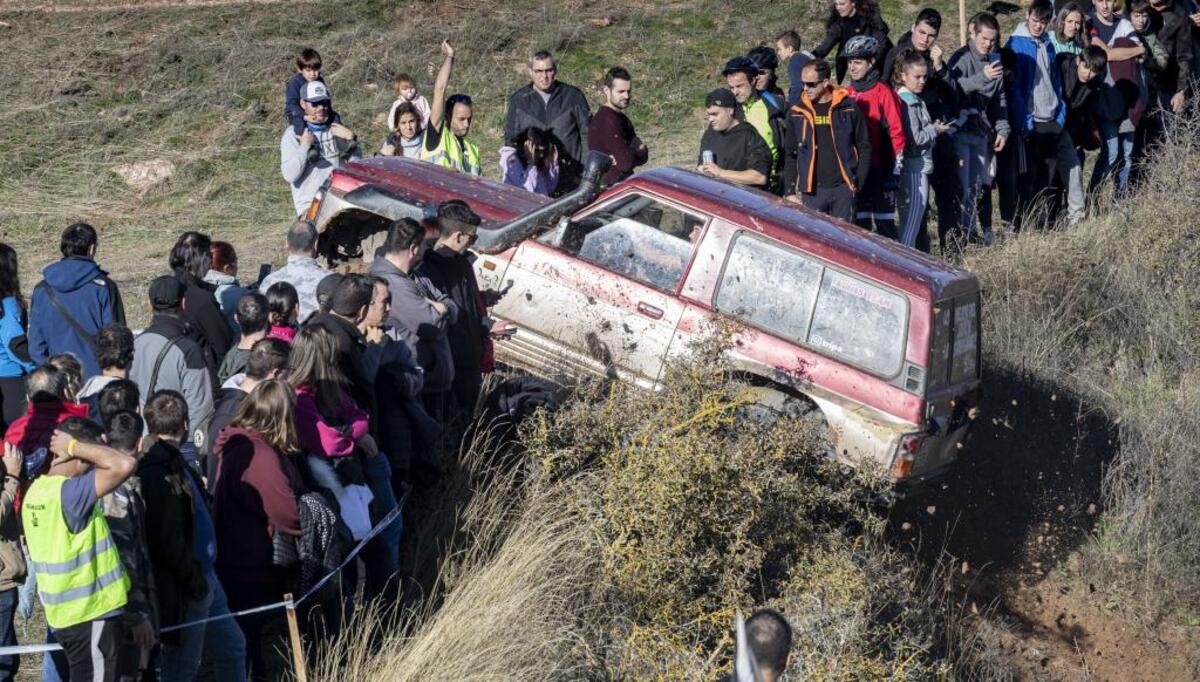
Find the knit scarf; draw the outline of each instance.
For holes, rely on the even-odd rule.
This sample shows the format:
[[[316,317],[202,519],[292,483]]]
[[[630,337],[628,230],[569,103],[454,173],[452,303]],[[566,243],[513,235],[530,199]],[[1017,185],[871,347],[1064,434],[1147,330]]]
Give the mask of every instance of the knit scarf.
[[[851,87],[858,92],[865,92],[875,86],[879,81],[879,74],[878,70],[873,69],[861,80],[851,80]]]

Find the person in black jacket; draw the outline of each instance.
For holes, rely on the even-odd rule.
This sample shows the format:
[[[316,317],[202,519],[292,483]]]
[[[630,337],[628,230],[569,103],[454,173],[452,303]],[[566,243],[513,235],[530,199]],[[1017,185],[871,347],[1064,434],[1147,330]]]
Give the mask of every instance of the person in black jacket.
[[[191,325],[195,333],[193,337],[206,353],[208,365],[213,376],[213,384],[216,385],[216,372],[233,343],[234,333],[215,298],[215,286],[204,281],[204,276],[211,267],[211,239],[206,235],[192,230],[181,235],[170,252],[169,265],[175,275],[185,286],[183,320]]]
[[[529,62],[530,83],[515,91],[509,98],[504,131],[504,141],[509,144],[524,130],[531,127],[548,128],[553,133],[559,150],[560,172],[556,195],[565,194],[578,186],[582,170],[582,158],[588,147],[587,142],[590,108],[586,98],[579,88],[556,80],[557,66],[552,54],[544,49],[533,54]]]
[[[147,431],[156,441],[139,462],[138,469],[146,511],[146,542],[153,566],[154,582],[157,589],[160,627],[164,627],[228,614],[229,610],[225,595],[215,573],[216,533],[200,477],[183,458],[179,446],[188,434],[188,408],[183,396],[176,391],[164,390],[149,396],[144,412]],[[162,680],[192,680],[199,668],[202,653],[207,653],[216,679],[244,679],[246,644],[242,633],[231,618],[219,618],[208,623],[162,634],[161,670]]]
[[[275,378],[287,365],[290,352],[289,344],[279,339],[271,338],[262,338],[255,342],[251,347],[246,358],[245,372],[231,376],[215,395],[213,413],[208,430],[208,443],[215,443],[222,429],[230,424],[237,409],[248,394],[262,381]],[[214,484],[217,466],[216,457],[211,455],[206,460],[206,472],[210,491]]]
[[[785,199],[848,222],[853,219],[857,191],[869,168],[872,150],[865,119],[845,88],[835,88],[830,83],[831,68],[824,59],[816,59],[808,63],[801,72],[804,88],[800,103],[790,110],[783,144],[784,166],[783,178]]]
[[[874,63],[881,65],[892,45],[888,37],[889,30],[882,18],[877,0],[833,0],[826,24],[826,33],[822,42],[812,50],[813,56],[824,59],[836,47],[840,56],[843,46],[853,37],[860,35],[869,35],[875,38],[879,46],[879,52]],[[847,67],[846,60],[839,58],[837,62],[837,82],[841,83],[844,79]]]
[[[458,404],[458,413],[469,418],[473,415],[482,385],[482,363],[488,340],[490,326],[485,316],[485,303],[495,303],[496,292],[486,292],[490,300],[486,301],[478,286],[473,267],[474,256],[467,249],[474,242],[481,219],[461,200],[450,200],[438,206],[439,235],[433,247],[424,256],[415,273],[417,281],[428,289],[435,290],[454,301],[460,310],[457,319],[446,328],[454,366],[452,392]]]

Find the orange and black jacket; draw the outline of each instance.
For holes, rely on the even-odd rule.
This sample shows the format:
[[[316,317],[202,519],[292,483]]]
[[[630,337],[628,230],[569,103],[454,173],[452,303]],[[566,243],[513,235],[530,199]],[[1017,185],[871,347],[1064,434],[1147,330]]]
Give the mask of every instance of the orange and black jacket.
[[[800,102],[789,110],[782,151],[784,158],[784,194],[811,194],[816,192],[817,154],[831,153],[836,155],[838,169],[845,183],[852,191],[856,191],[869,168],[872,150],[865,120],[846,89],[838,88],[834,90],[830,114],[834,149],[818,149],[815,125],[815,111],[807,94],[802,95]]]

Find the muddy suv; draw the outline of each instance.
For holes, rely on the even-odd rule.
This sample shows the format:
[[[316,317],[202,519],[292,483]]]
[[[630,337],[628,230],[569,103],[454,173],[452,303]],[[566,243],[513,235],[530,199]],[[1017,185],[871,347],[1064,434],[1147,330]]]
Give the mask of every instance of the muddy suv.
[[[331,259],[360,257],[390,221],[405,216],[428,220],[439,202],[454,198],[466,201],[484,220],[476,247],[476,272],[482,287],[508,291],[492,314],[518,327],[513,339],[496,345],[497,359],[510,366],[555,379],[593,375],[614,377],[648,389],[655,388],[665,365],[719,320],[737,323],[730,358],[738,373],[756,387],[763,405],[819,413],[828,425],[830,442],[838,458],[854,466],[872,462],[906,484],[934,477],[956,458],[980,393],[980,289],[974,276],[895,243],[764,194],[670,167],[645,171],[600,193],[597,186],[607,159],[592,156],[581,188],[554,201],[522,190],[410,160],[391,158],[352,163],[336,172],[309,212],[322,234],[322,249]]]

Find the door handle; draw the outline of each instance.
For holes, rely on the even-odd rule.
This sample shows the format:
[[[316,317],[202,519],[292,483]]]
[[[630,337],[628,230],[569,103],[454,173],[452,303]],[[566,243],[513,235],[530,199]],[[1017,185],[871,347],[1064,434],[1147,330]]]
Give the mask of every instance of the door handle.
[[[637,306],[637,311],[641,314],[652,319],[658,320],[663,317],[663,310],[659,308],[644,302],[639,302]]]

